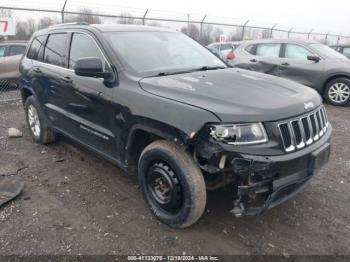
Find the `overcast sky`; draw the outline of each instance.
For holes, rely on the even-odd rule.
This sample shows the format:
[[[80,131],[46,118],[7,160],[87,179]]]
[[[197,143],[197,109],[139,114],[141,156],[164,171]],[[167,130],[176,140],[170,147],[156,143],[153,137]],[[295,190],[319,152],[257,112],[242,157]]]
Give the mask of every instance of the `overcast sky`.
[[[205,14],[214,16],[236,18],[242,21],[246,19],[252,20],[254,24],[260,23],[264,25],[270,25],[276,23],[285,29],[293,27],[297,30],[307,31],[311,29],[318,31],[325,32],[329,31],[336,34],[341,33],[345,35],[350,35],[350,0],[290,0],[286,1],[282,0],[257,0],[253,1],[249,0],[222,0],[220,1],[208,0],[118,0],[68,0],[68,9],[80,5],[92,6],[94,10],[101,8],[105,11],[112,6],[119,10],[123,7],[146,8],[168,11],[188,13]],[[65,0],[34,0],[30,1],[26,0],[1,0],[0,5],[29,7],[33,8],[37,7],[45,9],[49,9],[55,7],[59,8]]]

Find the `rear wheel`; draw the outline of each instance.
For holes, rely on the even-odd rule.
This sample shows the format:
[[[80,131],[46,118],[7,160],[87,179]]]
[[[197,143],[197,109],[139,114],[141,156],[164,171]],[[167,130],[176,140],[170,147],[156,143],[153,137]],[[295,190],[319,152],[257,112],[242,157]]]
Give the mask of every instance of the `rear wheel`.
[[[152,143],[144,149],[139,160],[139,180],[145,199],[153,214],[162,222],[172,227],[179,228],[184,228],[193,224],[200,218],[204,211],[206,203],[206,189],[204,179],[200,170],[189,154],[184,150],[174,143],[168,141],[160,140]]]
[[[43,144],[47,144],[55,141],[56,136],[55,133],[50,126],[49,126],[45,116],[40,110],[40,108],[36,100],[33,96],[31,96],[26,99],[25,104],[25,110],[28,128],[33,140],[38,143]]]
[[[325,89],[324,96],[327,102],[333,105],[342,106],[349,105],[350,103],[350,80],[346,78],[338,78],[333,80],[328,83]]]

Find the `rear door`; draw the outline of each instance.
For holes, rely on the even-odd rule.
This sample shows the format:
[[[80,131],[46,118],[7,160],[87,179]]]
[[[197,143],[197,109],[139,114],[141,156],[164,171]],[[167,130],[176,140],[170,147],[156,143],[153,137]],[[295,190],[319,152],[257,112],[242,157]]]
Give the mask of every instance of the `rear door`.
[[[269,74],[279,76],[280,70],[281,58],[280,58],[282,43],[259,43],[248,46],[240,52],[246,52],[251,55],[245,56],[242,62],[236,65],[238,67],[247,69],[255,71]],[[239,53],[237,56],[239,57]]]
[[[48,35],[42,56],[39,51],[39,56],[38,60],[33,60],[33,66],[32,70],[35,77],[36,82],[33,86],[36,90],[36,94],[40,95],[40,101],[43,105],[44,109],[55,127],[57,127],[69,133],[70,128],[69,117],[64,112],[65,103],[67,96],[67,84],[64,78],[65,73],[67,70],[67,50],[69,33],[60,32],[58,33],[52,33]]]
[[[323,73],[324,64],[324,60],[322,59],[318,62],[311,61],[307,59],[307,55],[314,55],[311,50],[304,46],[298,44],[286,43],[283,47],[283,52],[282,56],[280,76],[317,89],[317,83],[319,83]]]

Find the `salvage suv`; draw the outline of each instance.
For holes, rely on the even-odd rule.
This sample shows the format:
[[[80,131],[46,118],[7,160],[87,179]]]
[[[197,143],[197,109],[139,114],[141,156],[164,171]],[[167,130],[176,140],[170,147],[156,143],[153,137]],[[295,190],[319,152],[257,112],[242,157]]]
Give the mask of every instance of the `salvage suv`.
[[[172,227],[183,228],[194,224],[205,211],[207,191],[225,187],[234,190],[231,213],[238,217],[245,215],[257,215],[285,201],[303,189],[320,167],[328,161],[330,149],[331,126],[317,91],[291,81],[272,76],[240,69],[229,68],[207,49],[183,34],[166,29],[132,25],[108,25],[62,24],[34,33],[20,67],[21,74],[20,87],[29,130],[35,142],[46,144],[54,141],[57,133],[64,134],[116,164],[130,174],[137,174],[141,190],[150,209],[159,220]]]

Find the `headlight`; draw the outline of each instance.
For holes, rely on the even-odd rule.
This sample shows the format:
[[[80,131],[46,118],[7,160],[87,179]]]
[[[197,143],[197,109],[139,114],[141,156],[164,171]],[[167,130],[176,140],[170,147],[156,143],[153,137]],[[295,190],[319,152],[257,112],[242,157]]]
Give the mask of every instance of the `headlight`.
[[[224,142],[228,144],[239,145],[243,145],[263,143],[267,142],[268,138],[264,126],[260,123],[250,123],[248,124],[234,124],[214,125],[210,126],[210,135],[216,140]]]

